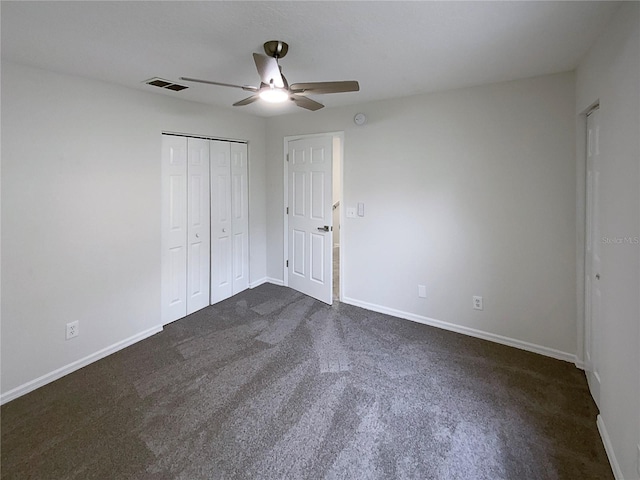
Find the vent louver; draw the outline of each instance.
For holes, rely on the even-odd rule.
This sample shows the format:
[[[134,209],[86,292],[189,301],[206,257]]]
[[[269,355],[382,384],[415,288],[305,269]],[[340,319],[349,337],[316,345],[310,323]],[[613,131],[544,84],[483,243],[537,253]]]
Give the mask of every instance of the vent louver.
[[[155,77],[144,81],[143,83],[161,88],[168,89],[174,91],[179,91],[189,88],[186,86],[182,85],[160,78]]]
[[[165,87],[164,88],[175,91],[180,91],[187,88],[189,87],[177,84],[172,84]]]

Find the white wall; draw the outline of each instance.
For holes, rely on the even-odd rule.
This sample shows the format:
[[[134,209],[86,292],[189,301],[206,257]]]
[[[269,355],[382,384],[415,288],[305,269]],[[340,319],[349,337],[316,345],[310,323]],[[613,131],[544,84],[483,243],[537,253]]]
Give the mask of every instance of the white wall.
[[[343,208],[365,202],[365,218],[346,219],[342,227],[343,294],[348,302],[418,320],[449,322],[448,327],[499,340],[514,339],[517,345],[572,360],[576,347],[575,96],[573,73],[567,73],[310,113],[306,112],[270,119],[267,127],[268,235],[268,277],[283,279],[283,181],[282,138],[287,135],[345,130]],[[356,127],[351,119],[360,110],[369,118],[366,126]],[[472,310],[472,295],[484,296],[484,311]],[[427,299],[417,298],[417,284],[427,285]]]
[[[257,282],[266,276],[265,143],[265,120],[224,109],[220,109],[77,77],[66,76],[9,63],[2,63],[2,174],[2,394],[121,342],[152,332],[160,323],[160,155],[162,130],[249,140],[250,227],[251,233],[250,259],[251,281]],[[80,336],[65,342],[65,323],[80,320]]]
[[[599,100],[602,126],[601,149],[603,160],[601,175],[601,191],[602,207],[601,226],[602,236],[610,238],[640,238],[640,3],[628,2],[617,12],[612,21],[577,69],[576,78],[577,101],[575,113],[580,114],[588,107]],[[604,329],[601,347],[601,426],[605,432],[605,443],[618,477],[627,480],[638,478],[636,445],[640,444],[640,256],[640,246],[636,243],[602,243],[602,314]],[[579,155],[578,162],[584,164],[584,157]]]

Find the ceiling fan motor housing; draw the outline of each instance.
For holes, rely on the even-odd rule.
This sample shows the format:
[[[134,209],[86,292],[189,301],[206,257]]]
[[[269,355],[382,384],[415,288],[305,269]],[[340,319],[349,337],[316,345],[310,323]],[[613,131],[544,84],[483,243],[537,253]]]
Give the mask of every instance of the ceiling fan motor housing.
[[[288,51],[288,45],[286,42],[275,40],[265,42],[263,46],[266,54],[271,57],[277,58],[281,58],[285,57]]]

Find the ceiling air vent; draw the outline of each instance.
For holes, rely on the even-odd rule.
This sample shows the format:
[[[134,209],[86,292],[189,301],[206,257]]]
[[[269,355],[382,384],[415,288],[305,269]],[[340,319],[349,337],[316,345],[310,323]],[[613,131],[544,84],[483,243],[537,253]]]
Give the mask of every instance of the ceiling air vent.
[[[189,87],[182,85],[163,79],[155,77],[148,80],[144,81],[146,84],[175,91],[180,91]]]

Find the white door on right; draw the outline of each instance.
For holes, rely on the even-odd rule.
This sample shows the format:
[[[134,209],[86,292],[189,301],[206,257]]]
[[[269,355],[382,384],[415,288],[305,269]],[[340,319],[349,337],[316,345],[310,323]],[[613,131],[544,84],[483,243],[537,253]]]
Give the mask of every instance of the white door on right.
[[[332,304],[332,235],[331,231],[332,221],[332,173],[333,141],[332,136],[320,136],[288,141],[288,226],[287,230],[288,240],[288,286],[328,304]]]
[[[599,109],[595,109],[587,117],[587,147],[586,224],[585,284],[585,367],[589,387],[595,402],[599,407],[600,399],[600,347],[602,340],[601,296],[601,252],[599,195],[600,191],[600,172],[602,159],[600,149],[600,138],[601,134]]]

